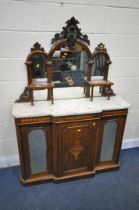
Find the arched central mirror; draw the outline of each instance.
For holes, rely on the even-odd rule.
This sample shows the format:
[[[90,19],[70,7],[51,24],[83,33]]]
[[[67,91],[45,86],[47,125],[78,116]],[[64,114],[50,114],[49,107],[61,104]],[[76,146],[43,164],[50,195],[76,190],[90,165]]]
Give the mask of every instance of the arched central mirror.
[[[88,75],[87,74],[88,69],[89,55],[91,58],[91,54],[88,44],[89,46],[89,41],[87,35],[83,35],[77,25],[79,23],[73,16],[71,19],[66,22],[66,27],[63,27],[63,31],[59,34],[55,34],[55,36],[52,40],[53,45],[51,49],[49,54],[51,58],[52,62],[52,82],[54,83],[55,87],[79,87],[77,86],[83,87],[84,85],[84,81],[83,77]]]
[[[88,57],[86,51],[84,51],[77,46],[79,45],[74,45],[78,47],[74,50],[69,50],[68,47],[61,47],[59,50],[55,51],[55,52],[52,58],[52,80],[56,88],[57,87],[68,87],[83,86],[84,84],[83,75],[84,77],[87,73],[88,65]]]

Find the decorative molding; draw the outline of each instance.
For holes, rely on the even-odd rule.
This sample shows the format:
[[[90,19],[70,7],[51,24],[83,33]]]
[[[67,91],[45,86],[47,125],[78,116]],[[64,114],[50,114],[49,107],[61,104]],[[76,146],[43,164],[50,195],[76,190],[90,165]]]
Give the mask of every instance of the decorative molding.
[[[64,23],[68,24],[66,26],[61,29],[63,29],[60,33],[56,33],[54,37],[51,42],[52,44],[57,41],[63,38],[66,38],[68,41],[68,45],[69,49],[73,50],[75,46],[75,43],[76,39],[79,39],[85,42],[89,45],[90,45],[90,40],[89,42],[88,37],[85,33],[84,36],[81,32],[81,29],[77,26],[79,23],[80,22],[73,17]]]
[[[14,156],[10,156],[0,157],[0,168],[4,168],[8,167],[17,166],[19,165],[19,156],[17,155],[12,155]],[[128,139],[124,140],[122,145],[122,149],[128,149],[132,148],[139,147],[139,138],[135,138],[137,139]]]

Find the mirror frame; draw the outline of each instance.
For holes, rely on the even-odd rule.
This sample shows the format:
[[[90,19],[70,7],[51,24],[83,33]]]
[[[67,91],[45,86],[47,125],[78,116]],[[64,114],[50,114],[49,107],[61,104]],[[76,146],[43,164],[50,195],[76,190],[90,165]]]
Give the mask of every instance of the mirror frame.
[[[55,87],[52,80],[52,71],[53,73],[52,64],[52,59],[54,54],[61,46],[66,44],[70,50],[74,50],[75,49],[75,45],[77,44],[81,47],[82,51],[85,51],[88,57],[88,62],[87,77],[83,79],[87,82],[91,81],[92,72],[93,58],[97,53],[101,54],[105,54],[108,58],[109,62],[105,65],[105,74],[104,79],[107,79],[108,75],[108,72],[109,64],[111,64],[110,58],[104,45],[101,43],[98,45],[94,52],[91,51],[90,46],[90,42],[87,35],[81,33],[81,29],[78,27],[79,21],[73,17],[67,21],[66,22],[66,26],[62,28],[61,32],[55,34],[51,41],[52,45],[52,46],[49,51],[49,53],[45,52],[44,50],[38,42],[35,43],[33,48],[31,48],[31,52],[28,55],[26,61],[28,80],[28,84],[19,98],[16,102],[24,102],[31,101],[32,106],[34,100],[33,95],[33,91],[36,90],[42,90],[47,89],[47,100],[51,100],[53,104],[54,99],[53,92],[53,88]],[[34,85],[32,81],[33,80],[32,75],[32,67],[31,69],[32,62],[31,57],[36,54],[39,54],[44,56],[47,60],[46,64],[47,72],[47,84],[45,85]],[[85,94],[85,97],[90,97],[89,93],[90,89],[89,85],[87,85],[87,90]],[[84,89],[85,91],[85,87],[84,85]]]

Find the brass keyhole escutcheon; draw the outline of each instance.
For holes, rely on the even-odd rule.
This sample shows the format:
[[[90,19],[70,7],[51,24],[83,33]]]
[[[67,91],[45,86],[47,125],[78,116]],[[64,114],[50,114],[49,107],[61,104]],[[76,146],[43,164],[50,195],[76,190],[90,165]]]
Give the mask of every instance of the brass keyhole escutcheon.
[[[78,132],[81,132],[81,129],[77,129]]]
[[[92,125],[95,126],[96,124],[94,121]]]

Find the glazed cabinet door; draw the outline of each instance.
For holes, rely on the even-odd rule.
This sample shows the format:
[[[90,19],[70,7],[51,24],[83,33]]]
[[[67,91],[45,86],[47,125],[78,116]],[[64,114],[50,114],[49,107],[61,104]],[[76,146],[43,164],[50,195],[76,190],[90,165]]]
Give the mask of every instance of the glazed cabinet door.
[[[71,174],[89,171],[93,170],[94,166],[94,161],[95,141],[97,123],[94,121],[90,121],[92,122],[68,123],[62,124],[58,126],[58,143],[59,147],[58,152],[58,176],[70,175]]]
[[[51,172],[51,133],[50,126],[48,125],[25,125],[20,128],[21,140],[22,147],[23,165],[24,166],[23,169],[24,179],[30,179],[30,178],[44,174],[45,175],[49,175]]]
[[[124,129],[126,117],[125,116],[115,117],[105,118],[100,121],[99,130],[98,148],[97,151],[97,166],[103,166],[104,164],[104,167],[107,166],[118,164],[119,160],[119,155],[121,148],[122,140]]]

